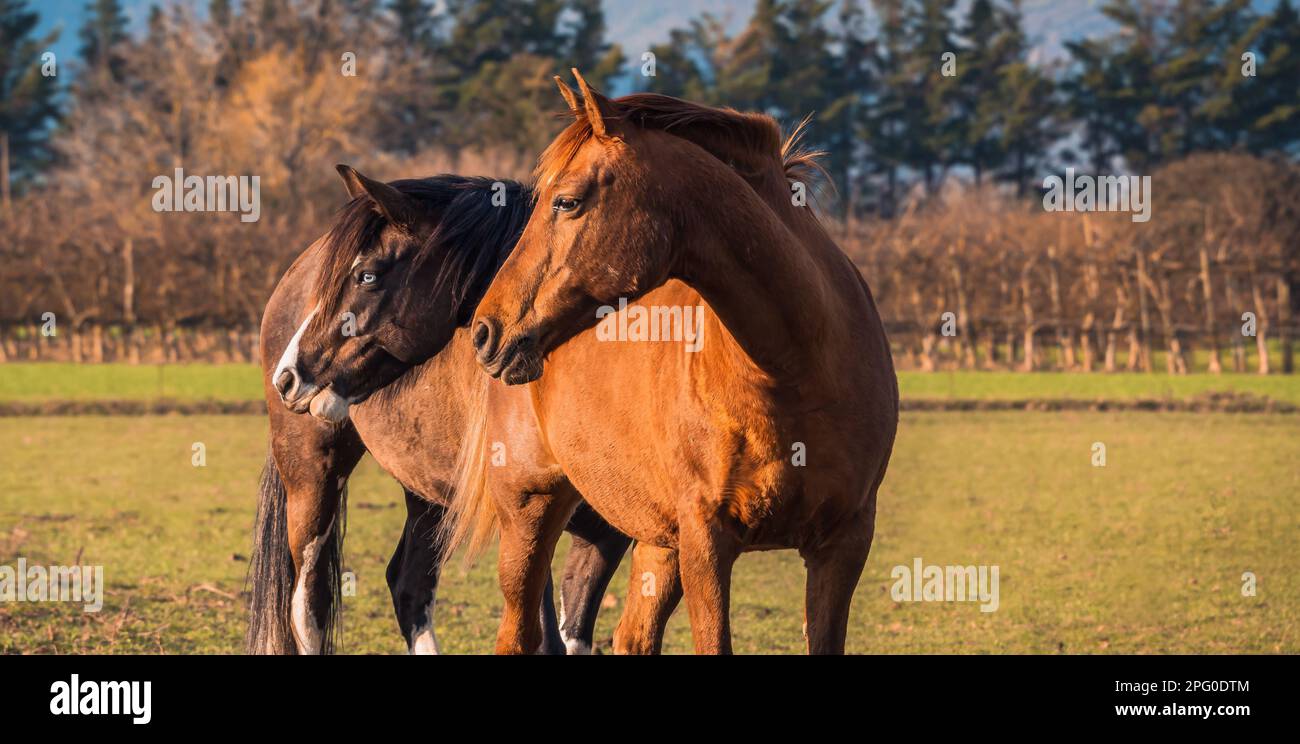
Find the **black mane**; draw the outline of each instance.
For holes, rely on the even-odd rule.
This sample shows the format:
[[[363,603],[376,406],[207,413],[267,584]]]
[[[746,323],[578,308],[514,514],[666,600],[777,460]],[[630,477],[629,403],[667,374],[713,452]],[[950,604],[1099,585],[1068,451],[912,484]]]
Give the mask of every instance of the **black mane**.
[[[390,185],[414,200],[438,227],[422,239],[406,276],[409,281],[428,260],[441,260],[432,292],[451,292],[457,325],[466,324],[494,276],[514,247],[532,210],[532,189],[516,181],[444,174],[427,178],[391,181]],[[325,322],[336,314],[355,259],[375,247],[389,222],[366,196],[355,198],[343,207],[326,237],[327,251],[313,292],[322,307],[314,322]],[[493,204],[497,183],[504,185],[504,205]]]

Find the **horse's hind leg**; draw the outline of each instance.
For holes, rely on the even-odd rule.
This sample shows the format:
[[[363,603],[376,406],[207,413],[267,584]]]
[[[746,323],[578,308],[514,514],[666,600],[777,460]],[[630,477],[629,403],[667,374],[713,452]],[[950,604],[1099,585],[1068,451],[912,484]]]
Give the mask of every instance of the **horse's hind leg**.
[[[386,575],[398,623],[410,654],[437,654],[439,650],[434,630],[433,617],[442,554],[436,545],[435,534],[445,514],[445,507],[441,504],[425,500],[409,490],[405,490],[407,517],[399,543],[388,566]]]
[[[831,541],[815,548],[801,550],[807,570],[805,625],[808,653],[813,654],[844,654],[851,601],[869,552],[874,530],[874,509],[863,512],[858,518],[844,524]]]
[[[552,578],[548,569],[539,615],[542,631],[542,641],[537,651],[538,655],[566,655],[566,648],[559,630],[559,622],[554,601],[554,588]]]
[[[291,628],[299,654],[329,653],[332,649],[332,633],[339,608],[343,491],[348,476],[365,451],[355,431],[345,426],[315,435],[304,432],[306,439],[293,436],[272,437],[272,453],[285,486],[287,505],[286,511],[288,540],[295,578],[291,602]]]
[[[656,654],[660,652],[667,622],[682,597],[677,551],[638,542],[633,549],[627,604],[614,634],[614,653],[619,654]]]
[[[632,540],[612,527],[584,502],[578,504],[567,528],[573,538],[564,566],[561,590],[560,634],[567,654],[591,654],[596,620],[607,586]]]
[[[386,576],[399,626],[408,646],[408,652],[414,655],[434,655],[439,653],[434,624],[434,611],[443,553],[436,539],[437,531],[447,511],[443,505],[423,499],[409,490],[405,490],[408,517],[398,545],[387,568]],[[557,655],[565,654],[565,647],[560,635],[552,596],[552,588],[548,580],[540,612],[544,640],[539,653]]]

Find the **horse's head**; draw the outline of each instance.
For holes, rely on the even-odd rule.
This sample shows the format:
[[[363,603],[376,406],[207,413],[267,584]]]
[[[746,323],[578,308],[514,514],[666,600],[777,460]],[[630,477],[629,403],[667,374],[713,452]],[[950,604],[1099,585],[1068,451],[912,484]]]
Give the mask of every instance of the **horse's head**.
[[[492,274],[511,247],[527,213],[527,198],[516,183],[495,188],[492,181],[451,176],[381,183],[340,164],[338,169],[352,198],[325,239],[324,255],[312,296],[312,308],[283,354],[271,379],[287,407],[337,423],[347,417],[348,409],[444,349],[457,328],[466,325]]]
[[[536,207],[511,257],[506,261],[480,304],[472,328],[472,341],[483,369],[510,385],[529,382],[540,376],[545,355],[569,338],[598,322],[598,309],[624,298],[630,301],[663,284],[673,272],[682,211],[671,201],[673,161],[707,154],[662,131],[644,128],[623,118],[618,104],[591,89],[575,70],[583,97],[581,107],[572,91],[556,79],[576,118],[547,149],[539,162]]]

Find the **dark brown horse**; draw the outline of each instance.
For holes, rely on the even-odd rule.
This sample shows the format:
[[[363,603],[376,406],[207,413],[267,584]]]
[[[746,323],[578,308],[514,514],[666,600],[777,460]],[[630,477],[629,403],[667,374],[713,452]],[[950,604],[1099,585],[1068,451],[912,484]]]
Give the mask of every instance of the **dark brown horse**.
[[[513,245],[532,205],[527,190],[514,183],[448,176],[383,184],[341,167],[352,198],[328,235],[304,251],[282,278],[266,308],[262,326],[264,379],[271,424],[271,450],[264,470],[251,582],[253,597],[248,650],[268,653],[329,652],[338,609],[346,479],[366,450],[404,487],[408,520],[386,573],[398,621],[411,653],[437,652],[432,616],[442,555],[435,540],[450,492],[450,473],[461,447],[467,411],[466,389],[480,375],[461,330],[490,278]],[[629,541],[587,509],[572,519],[573,544],[563,582],[564,615],[558,629],[547,591],[541,617],[547,629],[544,652],[590,651],[598,602]],[[346,307],[351,325],[316,324],[348,344],[334,354],[349,359],[374,387],[346,386],[332,378],[322,385],[299,372],[299,363],[316,351],[304,328],[315,307],[327,307],[330,317]],[[279,402],[282,395],[298,412],[307,409],[319,389],[345,390],[352,400],[349,419],[333,421],[295,413]],[[411,312],[437,315],[451,322],[431,323],[424,314],[409,335],[398,327]],[[372,321],[380,313],[392,313],[381,327]],[[393,384],[370,396],[380,382]]]
[[[510,385],[525,385],[549,454],[598,513],[638,541],[632,570],[665,579],[679,572],[698,652],[730,651],[729,592],[732,564],[743,550],[797,548],[808,567],[805,626],[810,653],[843,652],[852,597],[874,534],[876,495],[888,462],[897,424],[897,387],[887,340],[867,284],[808,209],[791,204],[779,130],[773,120],[656,97],[611,102],[579,79],[583,109],[543,155],[538,171],[538,204],[519,242],[478,307],[472,338],[484,370]],[[535,618],[545,579],[544,564],[575,501],[569,494],[521,501],[479,460],[466,460],[456,513],[501,522],[500,574],[506,602],[497,650],[527,653],[540,643]],[[703,342],[696,352],[679,343],[609,343],[591,329],[613,308],[635,300],[652,307],[704,310]],[[496,382],[486,388],[484,437],[492,438],[513,395]],[[701,143],[722,139],[753,154],[728,164]],[[493,510],[466,505],[486,497]]]

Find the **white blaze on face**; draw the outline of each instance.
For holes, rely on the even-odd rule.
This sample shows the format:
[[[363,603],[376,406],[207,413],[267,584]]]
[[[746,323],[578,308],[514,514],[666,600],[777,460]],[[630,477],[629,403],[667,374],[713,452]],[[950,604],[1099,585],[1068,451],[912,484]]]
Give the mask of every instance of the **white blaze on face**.
[[[271,380],[273,384],[278,380],[282,372],[287,369],[296,369],[298,358],[300,340],[312,318],[321,310],[319,302],[307,316],[294,334],[282,355],[273,373]]]

